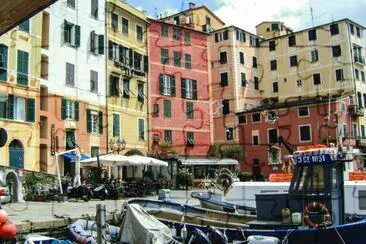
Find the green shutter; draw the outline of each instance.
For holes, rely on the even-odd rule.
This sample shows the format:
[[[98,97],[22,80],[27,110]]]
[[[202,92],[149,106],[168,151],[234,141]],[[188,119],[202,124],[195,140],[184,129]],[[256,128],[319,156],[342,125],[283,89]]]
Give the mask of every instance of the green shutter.
[[[171,101],[169,100],[164,100],[164,116],[167,117],[171,117]]]
[[[66,101],[67,100],[63,99],[61,101],[61,119],[64,120],[65,120],[66,116]]]
[[[74,117],[75,115],[74,119],[75,121],[79,121],[79,102],[76,102],[75,100],[74,105]]]
[[[123,46],[122,45],[118,45],[119,58],[119,62],[122,63],[124,63],[123,50]]]
[[[129,52],[129,63],[130,67],[133,67],[133,51],[130,47]]]
[[[143,119],[139,119],[138,123],[139,125],[139,139],[143,140],[145,139],[144,136],[144,121]]]
[[[164,93],[164,81],[163,77],[164,77],[161,73],[160,75],[160,94],[163,95]]]
[[[144,72],[148,72],[148,66],[149,68],[148,63],[148,56],[144,56]]]
[[[114,137],[119,136],[120,136],[120,128],[119,130],[120,125],[119,120],[120,122],[119,117],[119,115],[117,114],[113,114],[113,135]]]
[[[193,90],[193,99],[196,100],[197,100],[197,80],[193,80],[192,82]]]
[[[189,119],[193,119],[193,103],[191,102],[187,102],[186,105],[186,117]]]
[[[175,76],[171,76],[171,94],[172,96],[176,96],[176,87],[175,80]]]
[[[7,72],[8,54],[8,47],[4,45],[1,44],[0,47],[0,81],[7,81]]]
[[[63,24],[64,34],[64,43],[68,42],[67,41],[68,30],[67,27],[68,24],[66,20],[64,20],[64,26]]]
[[[99,134],[103,134],[103,112],[99,111],[98,115],[99,125]]]
[[[4,94],[0,94],[0,118],[6,118],[6,95]]]
[[[10,94],[8,96],[8,118],[10,119],[14,119],[14,111],[13,113],[14,107],[14,95]]]
[[[110,60],[112,60],[113,54],[113,42],[109,40],[108,43],[108,55]]]
[[[17,84],[23,85],[26,86],[28,85],[28,62],[29,54],[26,52],[19,50],[18,49],[17,56]]]
[[[28,98],[27,101],[27,107],[26,120],[29,122],[35,122],[35,99]]]
[[[80,32],[80,27],[79,25],[75,25],[75,45],[78,47],[80,47],[80,38],[81,38],[80,34],[81,30]]]
[[[186,98],[186,79],[182,78],[181,80],[181,84],[182,98]]]
[[[86,109],[86,116],[87,128],[87,132],[90,133],[91,133],[91,111],[90,109]]]
[[[104,35],[98,35],[98,48],[99,54],[104,54]]]

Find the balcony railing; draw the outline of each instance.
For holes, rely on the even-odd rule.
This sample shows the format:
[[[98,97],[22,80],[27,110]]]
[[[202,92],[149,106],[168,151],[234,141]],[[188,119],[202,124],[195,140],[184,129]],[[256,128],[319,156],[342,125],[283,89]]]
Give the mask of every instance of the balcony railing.
[[[351,115],[352,116],[364,116],[364,109],[363,107],[359,107],[356,105],[350,105],[349,108],[349,112]]]

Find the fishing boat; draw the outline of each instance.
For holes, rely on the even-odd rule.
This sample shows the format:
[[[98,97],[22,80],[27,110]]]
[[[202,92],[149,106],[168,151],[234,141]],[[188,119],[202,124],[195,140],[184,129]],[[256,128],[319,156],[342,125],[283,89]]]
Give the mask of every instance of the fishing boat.
[[[366,220],[362,219],[352,223],[346,223],[345,218],[344,172],[344,164],[349,161],[341,148],[320,148],[303,150],[294,152],[295,168],[288,192],[274,192],[260,193],[255,195],[257,218],[246,222],[247,226],[240,229],[218,229],[226,237],[228,242],[239,241],[246,241],[250,243],[279,243],[283,242],[294,243],[366,243],[366,237],[364,233],[366,229]],[[176,235],[193,239],[198,238],[202,244],[206,239],[202,237],[205,233],[209,236],[209,227],[205,225],[196,225],[185,222],[184,217],[181,221],[177,221],[165,219],[163,222],[173,230]],[[190,237],[191,233],[197,234]]]

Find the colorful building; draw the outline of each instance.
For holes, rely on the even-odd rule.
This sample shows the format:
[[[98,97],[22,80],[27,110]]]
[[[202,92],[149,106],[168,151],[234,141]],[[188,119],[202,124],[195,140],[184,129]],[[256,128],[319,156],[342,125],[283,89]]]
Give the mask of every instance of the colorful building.
[[[42,41],[42,52],[41,61],[38,67],[41,71],[41,84],[39,106],[37,106],[37,120],[40,126],[40,146],[39,155],[41,167],[39,171],[56,174],[55,156],[56,152],[63,152],[79,146],[85,157],[107,151],[107,129],[105,67],[105,8],[104,1],[89,1],[85,3],[81,1],[68,1],[62,2],[58,1],[43,12]],[[61,175],[73,176],[75,168],[75,154],[67,154],[58,157],[58,161]]]
[[[123,141],[126,145],[121,154],[137,154],[146,155],[148,150],[148,125],[147,118],[148,96],[147,78],[148,72],[147,39],[147,28],[148,24],[146,15],[140,11],[126,3],[118,0],[107,1],[107,34],[108,48],[107,71],[107,93],[108,115],[108,141],[116,142]],[[123,170],[123,178],[137,176],[141,175],[141,170],[135,173],[132,166]],[[121,175],[122,168],[119,172]]]
[[[0,180],[4,183],[12,182],[13,187],[12,189],[13,199],[18,200],[22,200],[21,191],[21,179],[23,174],[23,170],[36,171],[40,171],[39,152],[39,125],[36,113],[38,106],[40,87],[40,72],[39,65],[41,61],[41,38],[42,14],[38,14],[0,37],[0,127],[5,129],[7,136],[7,141],[0,151],[0,163],[1,169],[0,176]]]

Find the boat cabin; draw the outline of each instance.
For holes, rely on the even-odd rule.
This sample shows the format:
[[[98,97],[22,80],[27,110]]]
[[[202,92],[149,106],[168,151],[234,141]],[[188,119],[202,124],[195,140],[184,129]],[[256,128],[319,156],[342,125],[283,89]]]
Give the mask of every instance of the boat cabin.
[[[341,148],[320,148],[298,151],[294,152],[295,167],[288,193],[281,192],[256,194],[257,220],[249,222],[250,228],[267,229],[285,229],[290,228],[295,229],[302,225],[306,225],[311,228],[326,225],[339,225],[344,223],[344,178],[343,180],[344,163],[348,161]],[[302,216],[297,218],[298,220],[293,219],[294,216]]]

